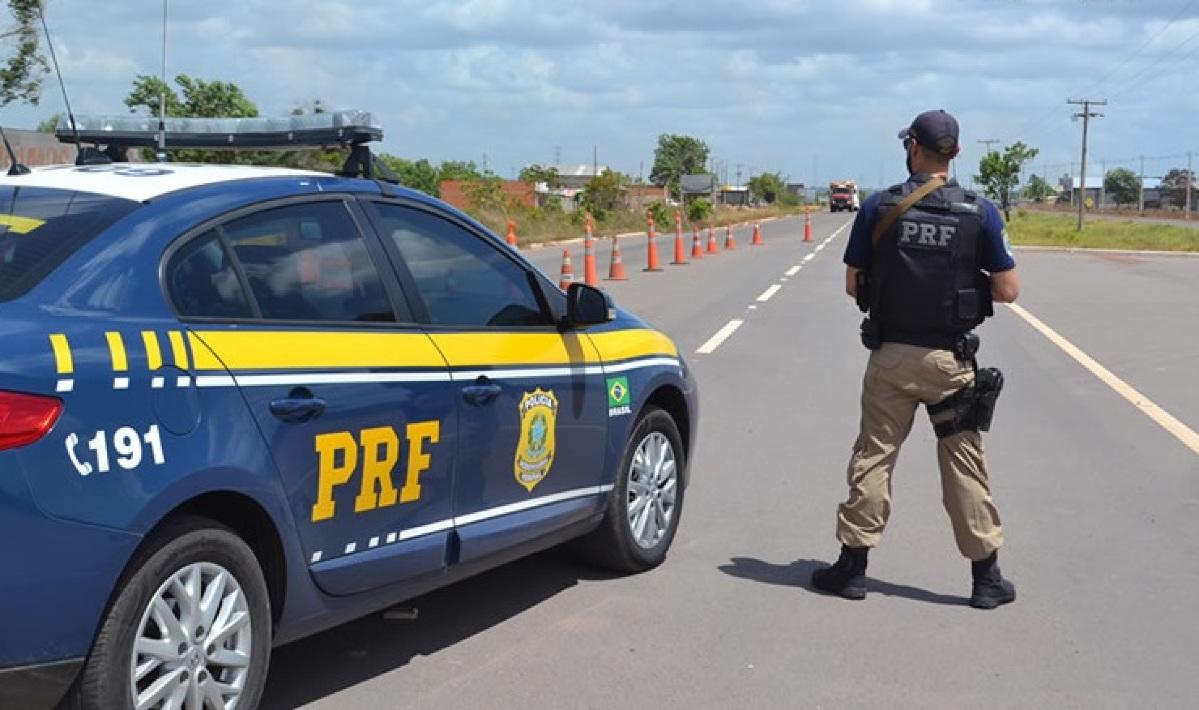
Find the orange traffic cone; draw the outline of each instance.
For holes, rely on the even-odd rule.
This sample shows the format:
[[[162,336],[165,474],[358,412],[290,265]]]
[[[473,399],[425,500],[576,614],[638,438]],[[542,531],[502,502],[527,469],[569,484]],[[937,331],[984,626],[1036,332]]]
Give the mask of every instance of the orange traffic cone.
[[[758,246],[765,245],[761,233],[760,224],[756,223],[754,227],[753,236],[751,243],[751,246]]]
[[[675,214],[676,230],[676,236],[674,248],[674,258],[673,265],[687,265],[685,254],[685,246],[683,238],[683,234],[681,216],[680,212],[676,210]]]
[[[735,250],[736,247],[731,226],[726,226],[726,237],[724,246],[725,250]]]
[[[703,249],[698,226],[694,226],[693,231],[692,260],[702,259],[703,255]]]
[[[566,291],[574,280],[573,270],[569,253],[569,251],[564,249],[559,287],[561,290]]]
[[[626,280],[627,278],[619,245],[619,241],[617,237],[613,235],[612,242],[611,260],[609,272],[608,280]]]
[[[598,286],[598,278],[596,258],[594,251],[594,241],[592,235],[592,224],[588,215],[585,243],[585,283],[590,286],[594,287]]]
[[[507,226],[508,228],[506,239],[507,244],[515,248],[518,247],[517,237],[515,231],[515,220],[508,220]]]
[[[805,229],[803,242],[812,242],[812,234],[810,210],[805,210]]]
[[[647,255],[647,266],[643,271],[650,272],[659,272],[663,270],[660,264],[659,255],[656,240],[656,235],[651,219],[647,234],[648,238]]]
[[[714,228],[710,223],[708,230],[708,237],[707,248],[706,250],[708,254],[715,254],[719,253],[718,243],[715,236]]]

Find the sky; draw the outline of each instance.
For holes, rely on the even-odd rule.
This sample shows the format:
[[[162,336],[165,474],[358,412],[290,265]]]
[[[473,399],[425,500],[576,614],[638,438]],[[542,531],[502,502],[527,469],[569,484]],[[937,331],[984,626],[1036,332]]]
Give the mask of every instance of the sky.
[[[1041,150],[1029,171],[1061,176],[1079,159],[1082,123],[1072,121],[1068,98],[1108,99],[1102,117],[1091,122],[1091,176],[1118,165],[1139,169],[1138,156],[1147,156],[1146,176],[1186,164],[1185,152],[1199,149],[1199,0],[756,0],[752,2],[641,0],[455,0],[204,0],[168,0],[166,74],[236,82],[265,115],[282,115],[319,97],[327,106],[369,110],[385,131],[384,151],[413,159],[472,160],[507,178],[529,163],[591,163],[594,146],[600,163],[632,175],[648,175],[659,134],[676,133],[700,137],[726,169],[730,183],[767,170],[810,184],[852,178],[867,186],[896,182],[906,175],[896,132],[926,108],[945,108],[961,123],[962,156],[954,164],[960,180],[967,182],[984,150],[979,140],[1022,141]],[[162,0],[48,0],[46,13],[75,113],[119,114],[135,75],[160,73]],[[51,77],[37,107],[13,104],[0,109],[0,125],[28,128],[64,108],[61,94]]]

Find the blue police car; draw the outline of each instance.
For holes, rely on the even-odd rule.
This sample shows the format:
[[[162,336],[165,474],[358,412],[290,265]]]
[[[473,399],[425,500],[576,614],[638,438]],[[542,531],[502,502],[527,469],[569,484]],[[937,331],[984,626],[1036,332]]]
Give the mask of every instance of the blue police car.
[[[696,387],[674,343],[593,289],[575,283],[567,293],[471,218],[432,198],[374,179],[247,166],[111,163],[89,148],[77,164],[0,177],[0,708],[66,705],[88,708],[254,708],[262,693],[272,648],[575,537],[596,562],[630,573],[662,562],[679,523],[697,420]],[[371,157],[355,142],[352,157],[370,178]]]

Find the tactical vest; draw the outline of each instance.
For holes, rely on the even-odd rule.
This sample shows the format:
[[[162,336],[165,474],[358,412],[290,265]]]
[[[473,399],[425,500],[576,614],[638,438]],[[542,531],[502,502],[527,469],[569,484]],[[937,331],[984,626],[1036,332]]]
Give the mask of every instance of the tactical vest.
[[[870,271],[871,296],[869,317],[880,325],[881,340],[937,348],[950,348],[956,336],[971,330],[992,313],[989,282],[980,265],[983,225],[977,195],[954,184],[939,188],[911,207],[880,239],[874,250]],[[876,217],[897,206],[904,198],[902,186],[895,186],[880,201]]]

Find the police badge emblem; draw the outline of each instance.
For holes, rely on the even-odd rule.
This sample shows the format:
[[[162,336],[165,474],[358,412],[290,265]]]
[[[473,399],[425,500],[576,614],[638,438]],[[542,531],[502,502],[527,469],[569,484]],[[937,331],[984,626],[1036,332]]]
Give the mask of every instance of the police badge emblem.
[[[553,464],[555,449],[556,417],[559,403],[552,390],[544,391],[539,388],[524,394],[518,406],[521,419],[521,429],[515,456],[514,469],[516,480],[530,492],[547,476]]]

